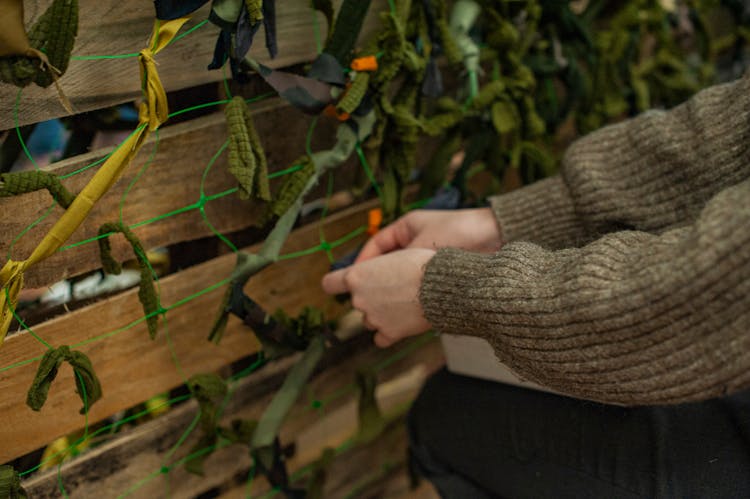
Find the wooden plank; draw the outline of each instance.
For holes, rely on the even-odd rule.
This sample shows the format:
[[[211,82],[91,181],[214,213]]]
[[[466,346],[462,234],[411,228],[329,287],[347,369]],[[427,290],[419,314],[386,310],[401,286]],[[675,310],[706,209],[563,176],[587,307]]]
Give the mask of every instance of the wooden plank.
[[[192,434],[174,455],[165,462],[165,457],[198,411],[195,403],[190,402],[155,420],[126,431],[112,441],[61,467],[61,476],[67,492],[73,497],[115,497],[133,487],[166,464],[170,465],[188,454],[198,435]],[[323,410],[312,410],[308,400],[298,402],[281,431],[284,444],[295,442],[295,454],[288,462],[289,471],[295,472],[318,457],[324,446],[339,444],[353,435],[357,425],[355,393],[351,388],[355,371],[363,366],[373,366],[407,346],[408,342],[384,351],[375,348],[368,342],[366,348],[355,351],[339,351],[337,356],[328,359],[329,367],[310,381],[309,391],[320,399],[330,398]],[[181,466],[174,466],[167,475],[157,477],[142,485],[128,496],[135,498],[161,497],[168,493],[171,498],[206,497],[246,497],[246,482],[251,463],[246,447],[232,446],[217,450],[204,464],[205,477],[187,474]],[[403,405],[411,401],[427,375],[443,364],[442,353],[438,343],[433,341],[409,353],[378,373],[379,385],[375,395],[385,413],[403,413]],[[257,418],[267,405],[281,381],[281,376],[291,363],[291,359],[285,359],[266,368],[240,382],[225,413],[224,423],[236,418]],[[36,498],[59,497],[59,492],[56,469],[30,479],[24,484],[31,496]],[[342,490],[351,486],[352,476],[359,471],[348,465],[351,452],[338,457],[334,466],[348,473],[333,473],[327,490]],[[384,454],[370,452],[371,447],[364,447],[359,454],[357,464],[376,470]],[[265,478],[255,478],[250,492],[254,498],[270,489]],[[403,459],[403,431],[394,432],[400,445],[389,445],[392,456],[397,451]],[[387,443],[394,444],[391,437]]]
[[[118,220],[124,193],[129,192],[122,206],[123,220],[129,224],[143,222],[195,203],[199,200],[203,173],[213,156],[228,138],[223,112],[166,128],[160,134],[157,152],[141,175],[142,168],[152,154],[156,138],[153,134],[119,181],[96,205],[89,216],[73,235],[68,245],[96,236],[101,223]],[[256,103],[252,107],[256,125],[263,140],[271,172],[288,168],[302,154],[311,118],[274,98]],[[0,213],[14,213],[3,220],[0,254],[7,255],[13,243],[11,255],[16,259],[26,259],[63,212],[58,205],[18,241],[13,242],[16,236],[46,213],[53,202],[46,190],[0,200]],[[27,287],[48,285],[67,276],[74,276],[100,267],[98,244],[93,242],[60,252],[30,269],[25,275]],[[134,229],[146,248],[164,246],[213,234],[197,207],[193,210]],[[206,216],[221,233],[239,230],[253,224],[260,210],[258,204],[239,200],[236,193],[205,203]],[[227,170],[227,151],[216,160],[205,179],[203,188],[206,195],[218,194],[236,186],[236,181]],[[65,176],[103,157],[111,150],[101,150],[53,164],[50,170]],[[79,192],[95,172],[95,167],[63,181],[70,192]],[[116,256],[131,259],[133,254],[120,235],[112,238]],[[316,137],[331,137],[336,126],[333,120],[321,120],[315,129]],[[283,180],[277,178],[272,185]]]
[[[137,53],[146,46],[151,33],[154,20],[153,2],[146,0],[81,0],[79,30],[70,66],[59,82],[78,113],[126,102],[140,97],[140,84],[138,63],[135,57],[97,60],[75,60],[75,57]],[[157,55],[158,70],[165,88],[170,91],[222,80],[222,70],[209,71],[205,68],[211,61],[219,28],[209,23],[174,43]],[[315,13],[311,10],[308,0],[286,0],[277,3],[277,27],[279,51],[276,59],[270,61],[263,40],[263,33],[258,33],[250,55],[271,67],[283,67],[312,60],[316,56]],[[21,125],[63,116],[65,112],[59,102],[54,86],[44,89],[32,85],[22,90],[18,112],[14,113],[18,89],[12,85],[0,84],[0,130],[13,128],[16,114]],[[381,26],[377,13],[387,6],[386,0],[378,0],[373,3],[362,34],[364,40]],[[47,7],[51,0],[41,0],[35,3],[37,8],[27,6],[27,25]],[[209,10],[208,5],[195,12],[183,32],[207,18]],[[319,30],[323,37],[327,29],[324,16],[317,14]]]
[[[226,278],[234,266],[235,256],[228,254],[162,279],[160,285],[162,306],[168,309],[168,332],[164,325],[155,341],[149,340],[144,322],[121,331],[144,315],[134,289],[46,322],[34,328],[35,333],[55,346],[92,342],[80,347],[91,359],[103,386],[104,396],[90,410],[89,421],[94,422],[180,384],[192,373],[213,370],[258,350],[258,343],[238,319],[231,318],[220,347],[206,342],[206,338],[225,288],[220,287],[186,302],[188,298]],[[15,363],[41,356],[46,349],[29,334],[23,332],[9,337],[0,350],[0,411],[5,421],[0,427],[0,463],[35,449],[82,426],[84,419],[78,412],[81,403],[74,391],[73,373],[69,366],[63,367],[42,410],[37,413],[25,406],[26,394],[38,365],[36,361],[11,369],[5,369]],[[321,306],[328,317],[334,316],[340,305],[322,293],[318,281],[330,265],[324,254],[318,252],[302,258],[285,260],[271,266],[249,281],[246,291],[263,306],[271,310],[281,307],[289,313],[295,314],[305,305]],[[366,223],[366,212],[376,204],[369,202],[327,217],[323,228],[329,240],[334,241]],[[293,232],[281,254],[310,248],[319,244],[319,223],[314,223]],[[336,248],[338,256],[351,250],[362,238],[358,238]],[[175,368],[172,350],[182,369]]]

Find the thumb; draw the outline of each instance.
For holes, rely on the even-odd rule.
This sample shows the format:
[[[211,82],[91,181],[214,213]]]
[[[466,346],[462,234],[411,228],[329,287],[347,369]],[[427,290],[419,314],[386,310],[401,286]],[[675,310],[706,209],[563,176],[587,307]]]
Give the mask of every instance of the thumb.
[[[321,282],[322,287],[325,293],[330,294],[341,294],[349,291],[345,281],[345,276],[349,269],[344,268],[327,274],[323,278]]]

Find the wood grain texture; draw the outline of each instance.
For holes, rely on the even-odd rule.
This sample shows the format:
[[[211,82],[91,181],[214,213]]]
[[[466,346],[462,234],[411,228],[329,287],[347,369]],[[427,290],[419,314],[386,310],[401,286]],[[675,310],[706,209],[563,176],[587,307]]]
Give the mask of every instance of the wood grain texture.
[[[77,113],[110,106],[140,98],[140,84],[137,59],[74,60],[76,56],[110,55],[137,53],[147,44],[154,22],[154,6],[150,0],[81,0],[79,30],[69,68],[59,81]],[[326,28],[325,18],[311,9],[308,0],[286,0],[277,2],[277,27],[279,51],[275,60],[270,60],[264,45],[264,34],[261,29],[250,52],[251,56],[271,67],[278,68],[312,60],[317,53],[314,21],[317,17],[321,36],[325,36]],[[165,89],[170,91],[222,80],[222,70],[208,70],[219,28],[209,23],[172,44],[157,55],[158,70]],[[23,89],[18,107],[18,124],[23,125],[66,115],[60,103],[54,86],[45,89],[32,85]],[[0,131],[15,126],[14,109],[18,92],[17,87],[0,83]],[[373,4],[362,32],[363,40],[381,26],[377,14],[386,4],[386,0],[376,0]],[[26,8],[27,25],[47,7],[51,0],[41,0]],[[194,13],[191,20],[181,31],[184,32],[207,18],[209,9],[208,4]]]
[[[234,267],[235,256],[228,254],[164,278],[159,283],[162,306],[169,310],[155,341],[150,341],[144,322],[122,330],[144,316],[136,288],[35,326],[35,333],[54,346],[79,344],[104,335],[108,336],[80,347],[90,358],[101,381],[104,394],[88,414],[92,423],[178,385],[193,373],[217,369],[258,350],[256,338],[237,319],[231,317],[221,345],[215,346],[206,339],[225,289],[220,287],[185,303],[186,299],[226,278]],[[45,348],[26,331],[8,337],[0,351],[0,413],[4,416],[0,429],[0,464],[49,443],[53,439],[82,427],[85,419],[78,412],[82,403],[75,393],[72,369],[65,364],[52,387],[46,404],[38,414],[25,405],[26,394],[38,366],[38,360],[4,371],[7,366],[43,355]],[[321,292],[319,281],[328,268],[329,263],[324,253],[318,252],[308,256],[281,261],[269,267],[248,282],[246,292],[270,311],[281,308],[291,314],[297,314],[304,305],[321,306],[327,317],[334,317],[342,307]],[[376,204],[369,202],[327,217],[323,228],[329,240],[334,241],[366,223],[366,212]],[[319,224],[315,223],[294,231],[285,245],[281,255],[319,245]],[[335,249],[336,255],[343,255],[361,241],[361,237]],[[172,350],[181,368],[176,368]]]
[[[201,182],[206,196],[223,192],[236,186],[236,180],[228,171],[226,150],[217,159],[203,180],[203,175],[212,157],[228,139],[224,113],[220,112],[166,128],[160,134],[156,154],[152,157],[156,136],[152,135],[118,182],[95,206],[90,214],[66,244],[72,244],[96,236],[102,223],[119,220],[121,202],[123,220],[130,225],[146,221],[196,203],[201,197]],[[276,98],[252,104],[254,120],[266,150],[271,173],[287,168],[304,153],[304,143],[311,119]],[[0,200],[0,213],[14,213],[13,217],[5,217],[1,225],[0,255],[11,254],[14,259],[26,259],[63,212],[58,205],[18,241],[13,242],[17,235],[45,214],[54,202],[46,190]],[[26,287],[45,286],[64,278],[100,268],[98,243],[93,242],[62,251],[33,267],[25,275]],[[214,234],[197,209],[133,229],[146,249],[196,239]],[[260,206],[250,201],[241,201],[235,193],[205,204],[206,217],[217,230],[224,233],[252,226],[260,212]],[[110,150],[100,150],[53,164],[50,170],[62,176],[77,170],[103,157]],[[79,192],[93,175],[97,168],[93,168],[62,181],[71,192]],[[132,252],[121,236],[113,236],[112,241],[116,257],[132,259]],[[317,136],[327,138],[333,136],[335,125],[332,120],[320,120],[315,131]],[[272,187],[283,180],[275,178]]]
[[[188,454],[198,435],[194,433],[166,463],[165,456],[197,413],[197,405],[190,402],[155,420],[124,432],[111,441],[62,467],[61,474],[66,491],[73,497],[100,497],[104,499],[117,497],[156,471],[158,475],[127,496],[137,498],[170,497],[175,498],[210,497],[247,497],[246,482],[251,463],[246,446],[230,446],[218,450],[204,463],[205,477],[187,474],[181,466],[174,466],[167,475],[158,476],[160,466],[175,463]],[[323,410],[312,410],[308,399],[302,399],[295,405],[282,429],[282,442],[295,444],[295,454],[287,463],[292,474],[316,459],[325,446],[338,446],[353,435],[357,429],[356,392],[351,389],[356,370],[364,366],[373,366],[406,346],[408,342],[387,350],[376,349],[368,343],[365,347],[327,357],[328,367],[309,382],[309,396],[328,401]],[[398,416],[415,396],[425,377],[444,363],[438,342],[433,341],[409,353],[378,373],[379,384],[376,395],[382,410],[396,419],[394,426],[373,444],[342,453],[334,462],[325,497],[341,497],[367,475],[362,470],[377,471],[383,462],[403,459],[405,442],[402,421]],[[270,365],[239,383],[225,412],[224,423],[236,418],[257,418],[267,405],[293,359],[286,359]],[[36,498],[59,497],[56,469],[30,479],[24,484],[31,496]],[[256,498],[269,491],[269,485],[263,477],[253,479],[250,493]]]

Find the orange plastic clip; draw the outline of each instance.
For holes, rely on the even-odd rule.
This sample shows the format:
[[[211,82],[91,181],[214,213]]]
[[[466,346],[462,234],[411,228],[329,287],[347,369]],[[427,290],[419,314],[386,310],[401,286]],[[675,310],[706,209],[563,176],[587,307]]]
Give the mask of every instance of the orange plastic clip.
[[[352,70],[357,71],[366,71],[370,72],[377,71],[378,65],[377,58],[373,55],[367,56],[356,58],[351,62],[350,66]]]
[[[324,108],[323,113],[325,116],[337,119],[340,121],[346,121],[350,118],[350,114],[345,112],[338,112],[335,105],[330,104]]]
[[[368,211],[368,226],[367,233],[372,236],[378,232],[383,220],[383,216],[381,208],[376,208]]]

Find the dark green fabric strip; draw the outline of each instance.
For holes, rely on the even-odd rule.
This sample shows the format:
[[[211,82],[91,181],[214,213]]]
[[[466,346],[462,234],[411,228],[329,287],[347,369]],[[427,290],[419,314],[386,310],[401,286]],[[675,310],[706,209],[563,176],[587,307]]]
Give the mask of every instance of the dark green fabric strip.
[[[47,189],[52,196],[63,208],[67,209],[76,197],[61,184],[58,176],[50,172],[38,170],[30,171],[0,174],[0,197],[14,196],[28,193],[43,189]]]
[[[99,230],[99,236],[103,236],[98,241],[103,268],[107,273],[116,275],[120,274],[122,267],[112,256],[109,235],[115,233],[122,233],[132,248],[140,269],[139,300],[142,305],[151,339],[155,339],[158,329],[158,312],[160,308],[158,296],[154,285],[151,267],[146,252],[137,236],[131,231],[129,227],[121,222],[110,222],[102,225]]]
[[[333,32],[328,43],[325,48],[324,51],[334,56],[343,67],[348,67],[351,60],[354,48],[360,32],[361,28],[370,6],[371,0],[344,0],[337,16]]]
[[[7,499],[27,499],[28,497],[27,493],[21,485],[20,477],[14,468],[9,465],[2,465],[0,468],[0,498]]]
[[[63,362],[68,362],[74,370],[77,392],[84,405],[80,412],[85,414],[93,404],[102,397],[101,386],[89,358],[80,351],[71,350],[68,346],[62,346],[56,349],[48,350],[43,357],[31,386],[27,394],[27,405],[36,411],[40,410],[46,402],[51,383],[55,380],[60,366]]]

